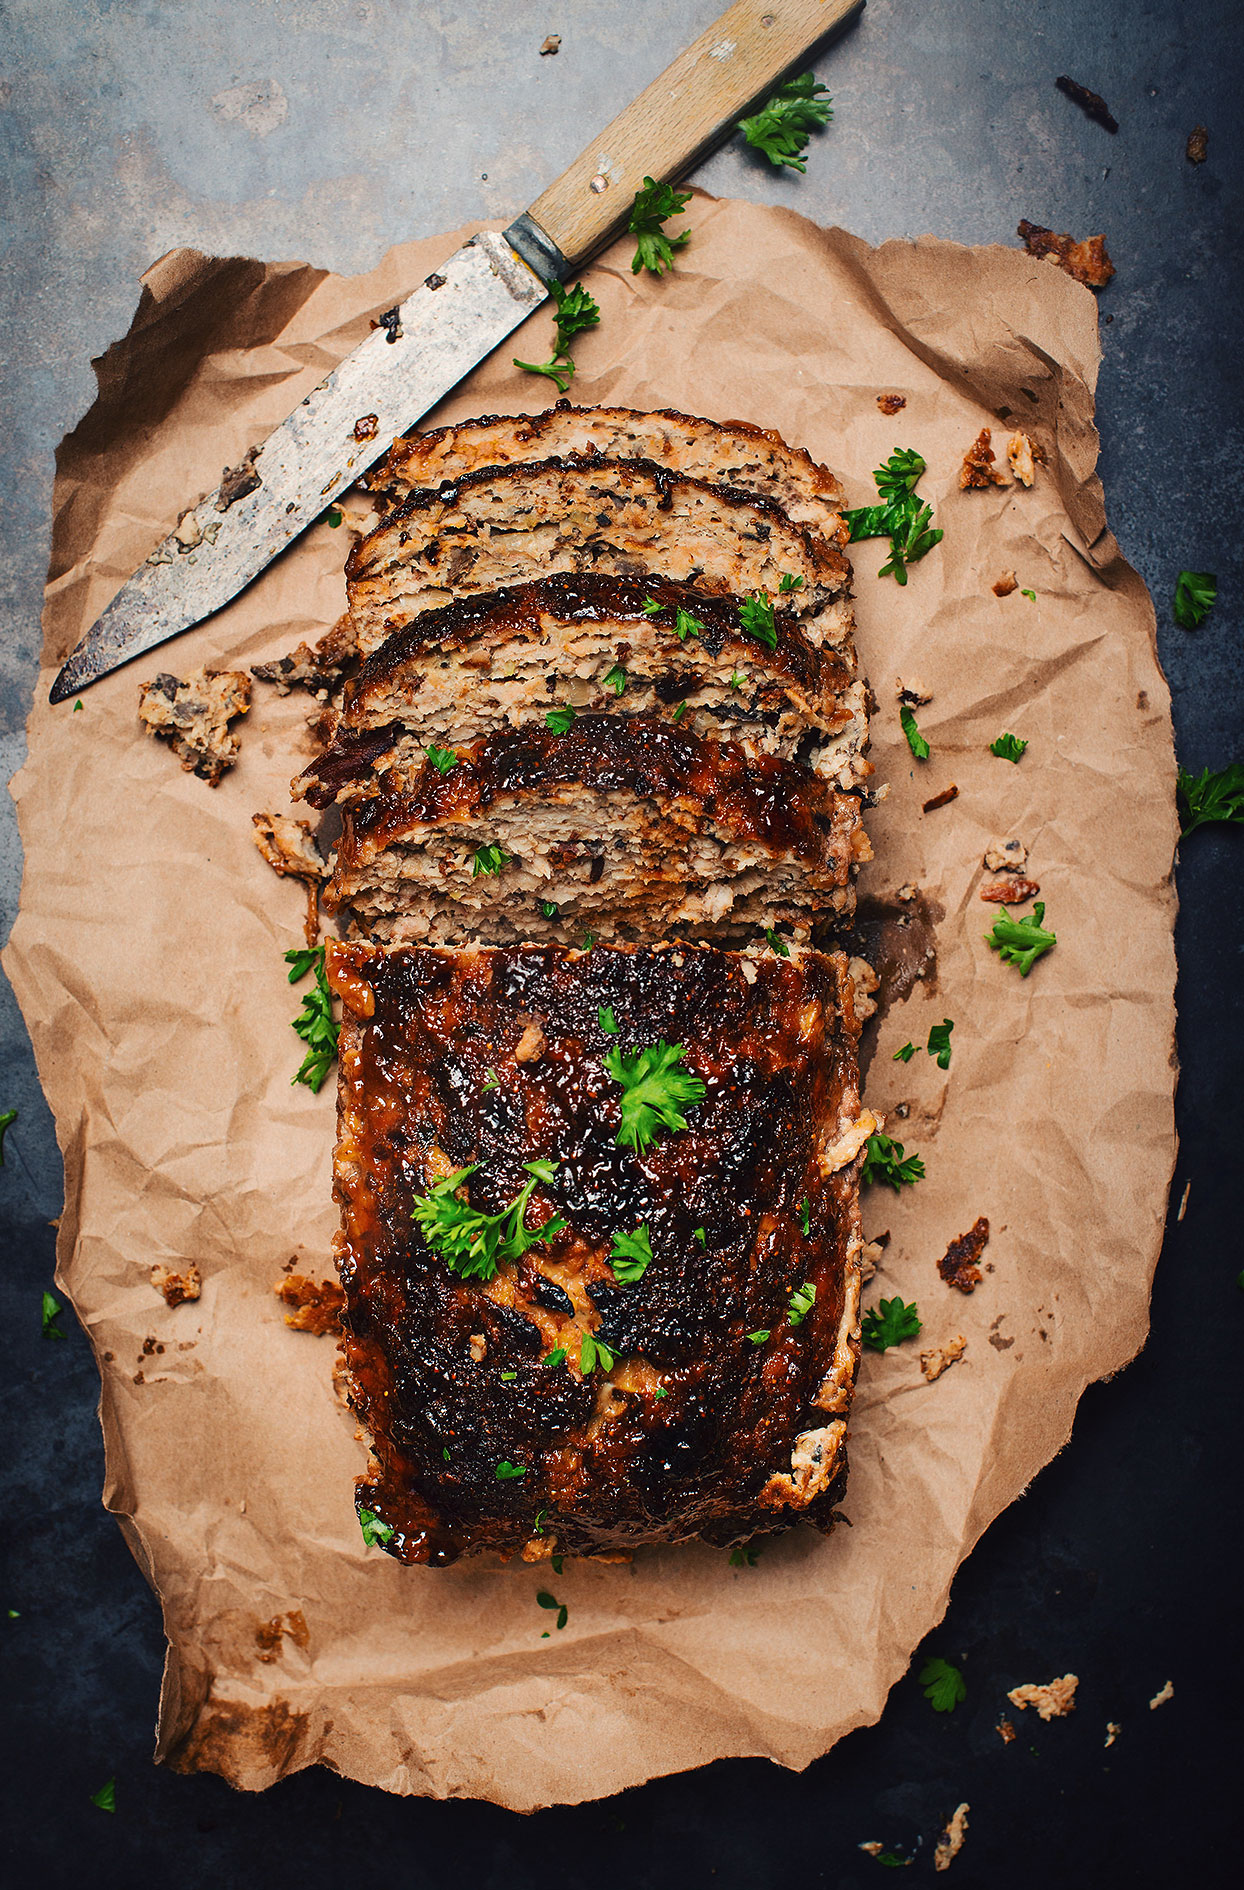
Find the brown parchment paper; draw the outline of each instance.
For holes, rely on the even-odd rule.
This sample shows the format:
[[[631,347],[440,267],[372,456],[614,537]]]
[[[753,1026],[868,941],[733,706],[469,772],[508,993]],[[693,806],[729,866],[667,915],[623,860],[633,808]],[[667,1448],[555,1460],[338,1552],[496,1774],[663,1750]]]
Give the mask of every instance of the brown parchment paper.
[[[1066,1441],[1083,1387],[1122,1366],[1142,1344],[1173,1156],[1173,737],[1148,596],[1108,535],[1095,465],[1096,312],[1090,292],[1018,251],[925,241],[868,245],[785,212],[696,197],[692,241],[668,280],[634,279],[622,244],[589,271],[603,321],[576,344],[576,396],[774,425],[841,473],[852,505],[874,498],[870,472],[897,444],[918,447],[944,540],[900,588],[876,577],[883,546],[855,546],[860,648],[879,699],[873,754],[890,794],[869,822],[877,854],[864,893],[918,883],[936,911],[936,978],[883,1017],[866,1093],[928,1173],[900,1198],[876,1187],[866,1195],[866,1229],[893,1235],[865,1304],[899,1291],[923,1313],[921,1341],[864,1360],[851,1428],[850,1522],[829,1540],[796,1530],[743,1571],[709,1548],[655,1549],[622,1566],[400,1568],[361,1542],[351,1497],[365,1449],[330,1385],[333,1343],[288,1331],[272,1289],[290,1256],[321,1278],[330,1271],[332,1095],[289,1086],[300,1056],[282,952],[301,941],[302,889],[274,877],[252,845],[252,811],[284,808],[310,704],[257,686],[238,767],[212,792],[139,729],[136,685],[162,668],[247,667],[329,627],[341,608],[347,530],[319,526],[220,617],[88,691],[80,714],[45,703],[52,669],[175,519],[467,234],[409,244],[361,278],[178,251],[149,272],[131,332],[99,362],[99,399],[60,451],[45,658],[16,795],[27,861],[20,913],[4,960],[29,1026],[67,1165],[58,1275],[101,1360],[107,1502],[161,1601],[169,1643],[157,1756],[255,1789],[314,1761],[395,1792],[487,1798],[518,1809],[591,1798],[725,1755],[760,1754],[799,1768],[878,1714],[978,1536]],[[982,849],[1007,833],[1024,839],[1059,943],[1025,982],[985,947]],[[509,365],[547,355],[551,321],[539,313],[435,417],[540,409],[553,390]],[[960,493],[960,458],[982,424],[1019,424],[1047,454],[1034,489]],[[984,1281],[970,1300],[942,1285],[935,1261],[982,1213],[993,1226]],[[898,731],[895,674],[933,691],[920,719],[933,759],[915,765]],[[951,1069],[891,1057],[945,1016],[955,1020]],[[152,1265],[201,1267],[202,1299],[170,1310],[151,1285]],[[917,1351],[962,1331],[967,1355],[933,1385],[920,1376]],[[307,1625],[262,1658],[257,1627],[295,1610]],[[1018,767],[986,751],[1005,727],[1031,743]],[[534,1594],[551,1581],[570,1623],[553,1634]],[[920,803],[953,780],[959,799],[926,816]],[[1010,567],[1036,601],[989,588]],[[907,397],[895,419],[877,411],[881,390]]]

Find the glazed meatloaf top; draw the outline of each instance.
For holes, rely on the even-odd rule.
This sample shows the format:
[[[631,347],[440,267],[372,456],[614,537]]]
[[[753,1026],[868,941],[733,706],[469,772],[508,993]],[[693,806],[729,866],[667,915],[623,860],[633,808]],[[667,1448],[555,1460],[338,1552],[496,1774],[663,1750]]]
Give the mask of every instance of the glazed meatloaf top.
[[[716,422],[667,410],[640,412],[624,408],[581,408],[564,399],[539,415],[485,416],[398,441],[386,459],[371,474],[367,484],[382,504],[394,505],[416,487],[434,486],[481,467],[533,461],[572,454],[645,459],[681,474],[776,499],[792,517],[845,544],[847,531],[840,512],[842,492],[837,478],[802,449],[792,448],[775,432],[738,421]]]
[[[381,948],[332,944],[328,972],[343,1008],[335,1189],[343,1215],[338,1245],[351,1398],[372,1434],[372,1460],[356,1492],[386,1550],[404,1562],[444,1565],[474,1551],[595,1554],[696,1537],[727,1543],[804,1518],[827,1529],[845,1477],[845,1423],[858,1355],[858,1167],[874,1119],[860,1107],[850,980],[841,955],[749,958],[708,948]],[[643,1051],[683,1078],[679,1107],[641,1131],[635,1072]]]

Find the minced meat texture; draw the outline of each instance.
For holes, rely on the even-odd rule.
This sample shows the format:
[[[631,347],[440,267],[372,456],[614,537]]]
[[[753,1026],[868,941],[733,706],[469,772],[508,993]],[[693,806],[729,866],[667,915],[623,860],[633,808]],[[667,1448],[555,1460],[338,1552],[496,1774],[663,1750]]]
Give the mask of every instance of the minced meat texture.
[[[400,1561],[441,1565],[482,1550],[587,1554],[698,1537],[725,1543],[804,1519],[828,1529],[845,1475],[845,1422],[858,1356],[858,1160],[872,1120],[860,1107],[849,974],[842,955],[744,958],[712,949],[383,949],[331,945],[328,974],[343,1007],[335,1189],[344,1217],[337,1245],[352,1400],[371,1433],[372,1455],[356,1499],[393,1532],[383,1546]],[[412,1221],[413,1204],[437,1181],[475,1163],[464,1189],[474,1210],[498,1214],[521,1192],[532,1160],[554,1164],[526,1208],[529,1233],[559,1215],[568,1225],[485,1279],[462,1280]],[[665,1131],[640,1154],[617,1143],[621,1088],[605,1068],[611,1047],[628,1053],[661,1042],[682,1046],[683,1067],[706,1086],[681,1131]],[[608,1258],[616,1232],[647,1228],[654,1259],[634,1284],[618,1282]],[[547,1044],[538,1062],[518,1062],[513,1052],[534,1018]],[[613,1364],[583,1371],[585,1335],[613,1347]],[[807,1318],[789,1322],[790,1294],[807,1282],[817,1289]],[[616,1036],[601,1028],[601,1008],[614,1012]]]
[[[990,1226],[987,1218],[981,1216],[968,1232],[951,1241],[945,1254],[938,1263],[939,1274],[946,1283],[969,1295],[981,1281],[980,1259],[989,1238]]]
[[[1024,219],[1019,223],[1017,232],[1031,255],[1051,261],[1079,281],[1094,289],[1102,288],[1114,277],[1115,269],[1107,254],[1103,234],[1077,241],[1066,233],[1060,234]]]
[[[139,688],[139,715],[149,734],[170,744],[182,767],[215,787],[234,764],[240,749],[240,736],[229,729],[229,723],[249,710],[252,684],[245,672],[215,672],[200,667],[183,680],[163,672]]]

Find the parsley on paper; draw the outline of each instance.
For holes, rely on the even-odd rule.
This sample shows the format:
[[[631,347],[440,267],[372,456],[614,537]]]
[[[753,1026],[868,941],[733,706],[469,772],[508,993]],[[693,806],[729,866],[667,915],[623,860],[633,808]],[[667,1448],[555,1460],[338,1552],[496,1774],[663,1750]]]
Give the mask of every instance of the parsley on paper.
[[[692,195],[690,191],[683,192],[645,176],[642,189],[637,192],[629,214],[627,232],[636,236],[637,245],[631,267],[634,275],[645,269],[657,276],[673,268],[675,253],[690,240],[690,230],[684,230],[674,237],[667,236],[661,226],[672,217],[681,213]]]
[[[1037,959],[1056,944],[1056,935],[1043,929],[1045,902],[1036,902],[1031,916],[1018,919],[1006,914],[996,920],[991,933],[984,936],[990,948],[999,952],[1003,961],[1018,966],[1022,976],[1027,977]]]
[[[887,1182],[897,1192],[903,1187],[925,1177],[923,1160],[917,1155],[904,1159],[904,1146],[879,1131],[868,1137],[861,1177],[861,1185],[877,1181]]]
[[[771,950],[781,958],[789,959],[790,951],[786,942],[774,928],[770,927],[765,929],[765,938]]]
[[[1184,570],[1178,574],[1173,607],[1173,618],[1179,626],[1189,631],[1199,627],[1215,603],[1217,596],[1217,580],[1215,575]]]
[[[880,567],[879,576],[892,575],[901,586],[907,583],[907,566],[923,558],[943,537],[942,531],[931,526],[932,510],[915,494],[915,486],[927,468],[923,457],[912,449],[897,449],[873,475],[882,503],[844,512],[852,541],[888,536],[891,542],[890,558]]]
[[[573,707],[567,705],[548,712],[545,717],[546,725],[551,731],[557,734],[567,734],[576,719],[576,712]]]
[[[619,1028],[612,1006],[600,1006],[598,1010],[598,1024],[603,1033],[609,1035],[617,1035]]]
[[[570,355],[570,345],[577,335],[599,324],[600,308],[580,281],[572,290],[551,280],[545,284],[555,303],[555,335],[553,352],[549,362],[538,364],[529,363],[513,358],[513,364],[525,371],[545,375],[556,383],[560,394],[565,394],[575,371],[575,364]]]
[[[749,1341],[758,1345],[767,1341],[771,1335],[771,1329],[758,1329],[747,1334]]]
[[[97,1791],[89,1795],[90,1802],[100,1810],[110,1813],[115,1813],[116,1807],[116,1782],[114,1777],[105,1782]]]
[[[827,88],[809,71],[781,85],[759,113],[741,120],[739,127],[748,143],[763,153],[776,168],[789,167],[804,173],[806,169],[806,149],[811,131],[825,127],[833,117],[832,104]]]
[[[392,1538],[395,1532],[393,1526],[383,1521],[367,1508],[361,1506],[357,1513],[365,1546],[386,1545]]]
[[[733,1567],[756,1567],[761,1550],[749,1544],[738,1546],[731,1550],[729,1557],[729,1565]]]
[[[604,679],[604,687],[612,689],[619,698],[624,692],[627,686],[627,672],[621,665],[615,665],[606,675]]]
[[[951,1053],[950,1035],[954,1027],[953,1020],[944,1019],[942,1024],[931,1027],[927,1045],[927,1054],[936,1057],[938,1068],[945,1070],[949,1068]]]
[[[523,1164],[531,1178],[508,1207],[495,1214],[483,1213],[459,1198],[456,1192],[479,1165],[474,1163],[439,1180],[429,1192],[415,1199],[411,1215],[429,1248],[443,1256],[452,1271],[464,1279],[492,1280],[502,1262],[519,1259],[532,1246],[544,1243],[568,1224],[561,1216],[554,1216],[532,1231],[525,1226],[525,1212],[537,1183],[551,1183],[556,1165],[543,1160]]]
[[[648,1226],[640,1223],[631,1234],[615,1230],[609,1257],[616,1280],[629,1285],[639,1280],[653,1260]]]
[[[498,844],[488,843],[477,848],[473,856],[472,877],[498,875],[509,862],[509,857]]]
[[[892,1060],[905,1062],[909,1062],[916,1052],[916,1046],[909,1041],[894,1053]]]
[[[340,526],[343,521],[343,514],[338,507],[334,506],[329,508],[326,514],[326,522],[329,527],[334,529]]]
[[[41,1325],[42,1336],[62,1340],[66,1335],[55,1322],[63,1308],[53,1294],[45,1290],[42,1294]]]
[[[911,752],[916,759],[925,760],[929,758],[931,750],[927,741],[920,733],[913,710],[905,704],[900,707],[900,722]]]
[[[881,1352],[916,1336],[922,1328],[916,1305],[904,1303],[899,1295],[891,1299],[882,1299],[877,1307],[865,1313],[862,1323],[862,1340],[866,1347]]]
[[[1180,768],[1178,772],[1177,791],[1181,823],[1181,837],[1185,837],[1202,824],[1244,821],[1244,764],[1236,762],[1212,774],[1207,767],[1198,778]],[[2,1122],[0,1122],[0,1159],[2,1159]]]
[[[0,1114],[0,1167],[4,1167],[4,1144],[7,1131],[18,1118],[18,1111],[14,1108]]]
[[[1018,763],[1028,746],[1028,741],[1017,737],[1013,733],[1005,732],[989,744],[990,752],[997,757],[1005,759],[1013,763]]]
[[[528,1473],[528,1467],[515,1465],[507,1460],[502,1460],[496,1467],[494,1474],[495,1480],[513,1480],[525,1477]]]
[[[739,607],[739,618],[741,627],[746,633],[771,649],[776,649],[777,637],[774,610],[771,601],[762,593],[757,592],[742,601]]]
[[[796,591],[803,588],[805,581],[803,576],[784,572],[781,577],[779,585],[779,592],[784,594]]]
[[[1031,589],[1023,589],[1020,594],[1029,601],[1037,601],[1037,593]]]
[[[612,1369],[616,1361],[613,1352],[592,1334],[584,1333],[580,1349],[579,1363],[581,1373],[586,1377],[598,1365],[606,1372]]]
[[[432,743],[426,747],[425,752],[429,762],[442,774],[446,774],[454,769],[458,764],[458,758],[456,752],[452,749],[441,748]]]
[[[796,1327],[801,1324],[811,1311],[817,1295],[817,1288],[815,1282],[805,1282],[791,1291],[789,1299],[788,1320],[791,1327]]]
[[[940,1657],[932,1657],[923,1664],[918,1677],[926,1697],[937,1712],[950,1712],[966,1698],[966,1687],[961,1671]]]
[[[702,1080],[678,1067],[684,1056],[683,1046],[660,1043],[626,1054],[618,1047],[610,1048],[604,1060],[607,1073],[622,1086],[621,1121],[615,1143],[642,1153],[655,1139],[658,1123],[674,1132],[688,1127],[682,1108],[702,1102],[707,1091]]]
[[[558,1630],[564,1629],[568,1620],[568,1609],[565,1604],[560,1604],[551,1594],[542,1590],[537,1592],[536,1599],[538,1604],[542,1609],[556,1611],[557,1617],[555,1625]]]
[[[84,706],[80,698],[75,701],[73,713],[81,712],[83,710]]]
[[[292,1022],[293,1030],[308,1047],[302,1065],[291,1080],[291,1084],[303,1084],[318,1093],[337,1054],[339,1027],[333,1017],[332,998],[325,971],[325,948],[321,946],[312,949],[298,949],[285,953],[285,960],[292,968],[287,979],[291,985],[299,981],[310,971],[314,971],[314,989],[303,996],[301,1013]]]

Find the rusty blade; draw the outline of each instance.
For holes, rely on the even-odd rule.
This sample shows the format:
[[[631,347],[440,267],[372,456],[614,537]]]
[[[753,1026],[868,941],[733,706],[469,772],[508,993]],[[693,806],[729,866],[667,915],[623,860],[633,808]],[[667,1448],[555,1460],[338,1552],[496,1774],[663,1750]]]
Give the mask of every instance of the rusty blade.
[[[114,598],[61,671],[49,695],[52,703],[61,702],[135,657],[201,621],[229,602],[388,447],[497,346],[549,293],[544,284],[499,235],[485,231],[472,239],[400,305],[396,321],[387,320],[314,389],[248,458],[246,466],[185,515]]]

